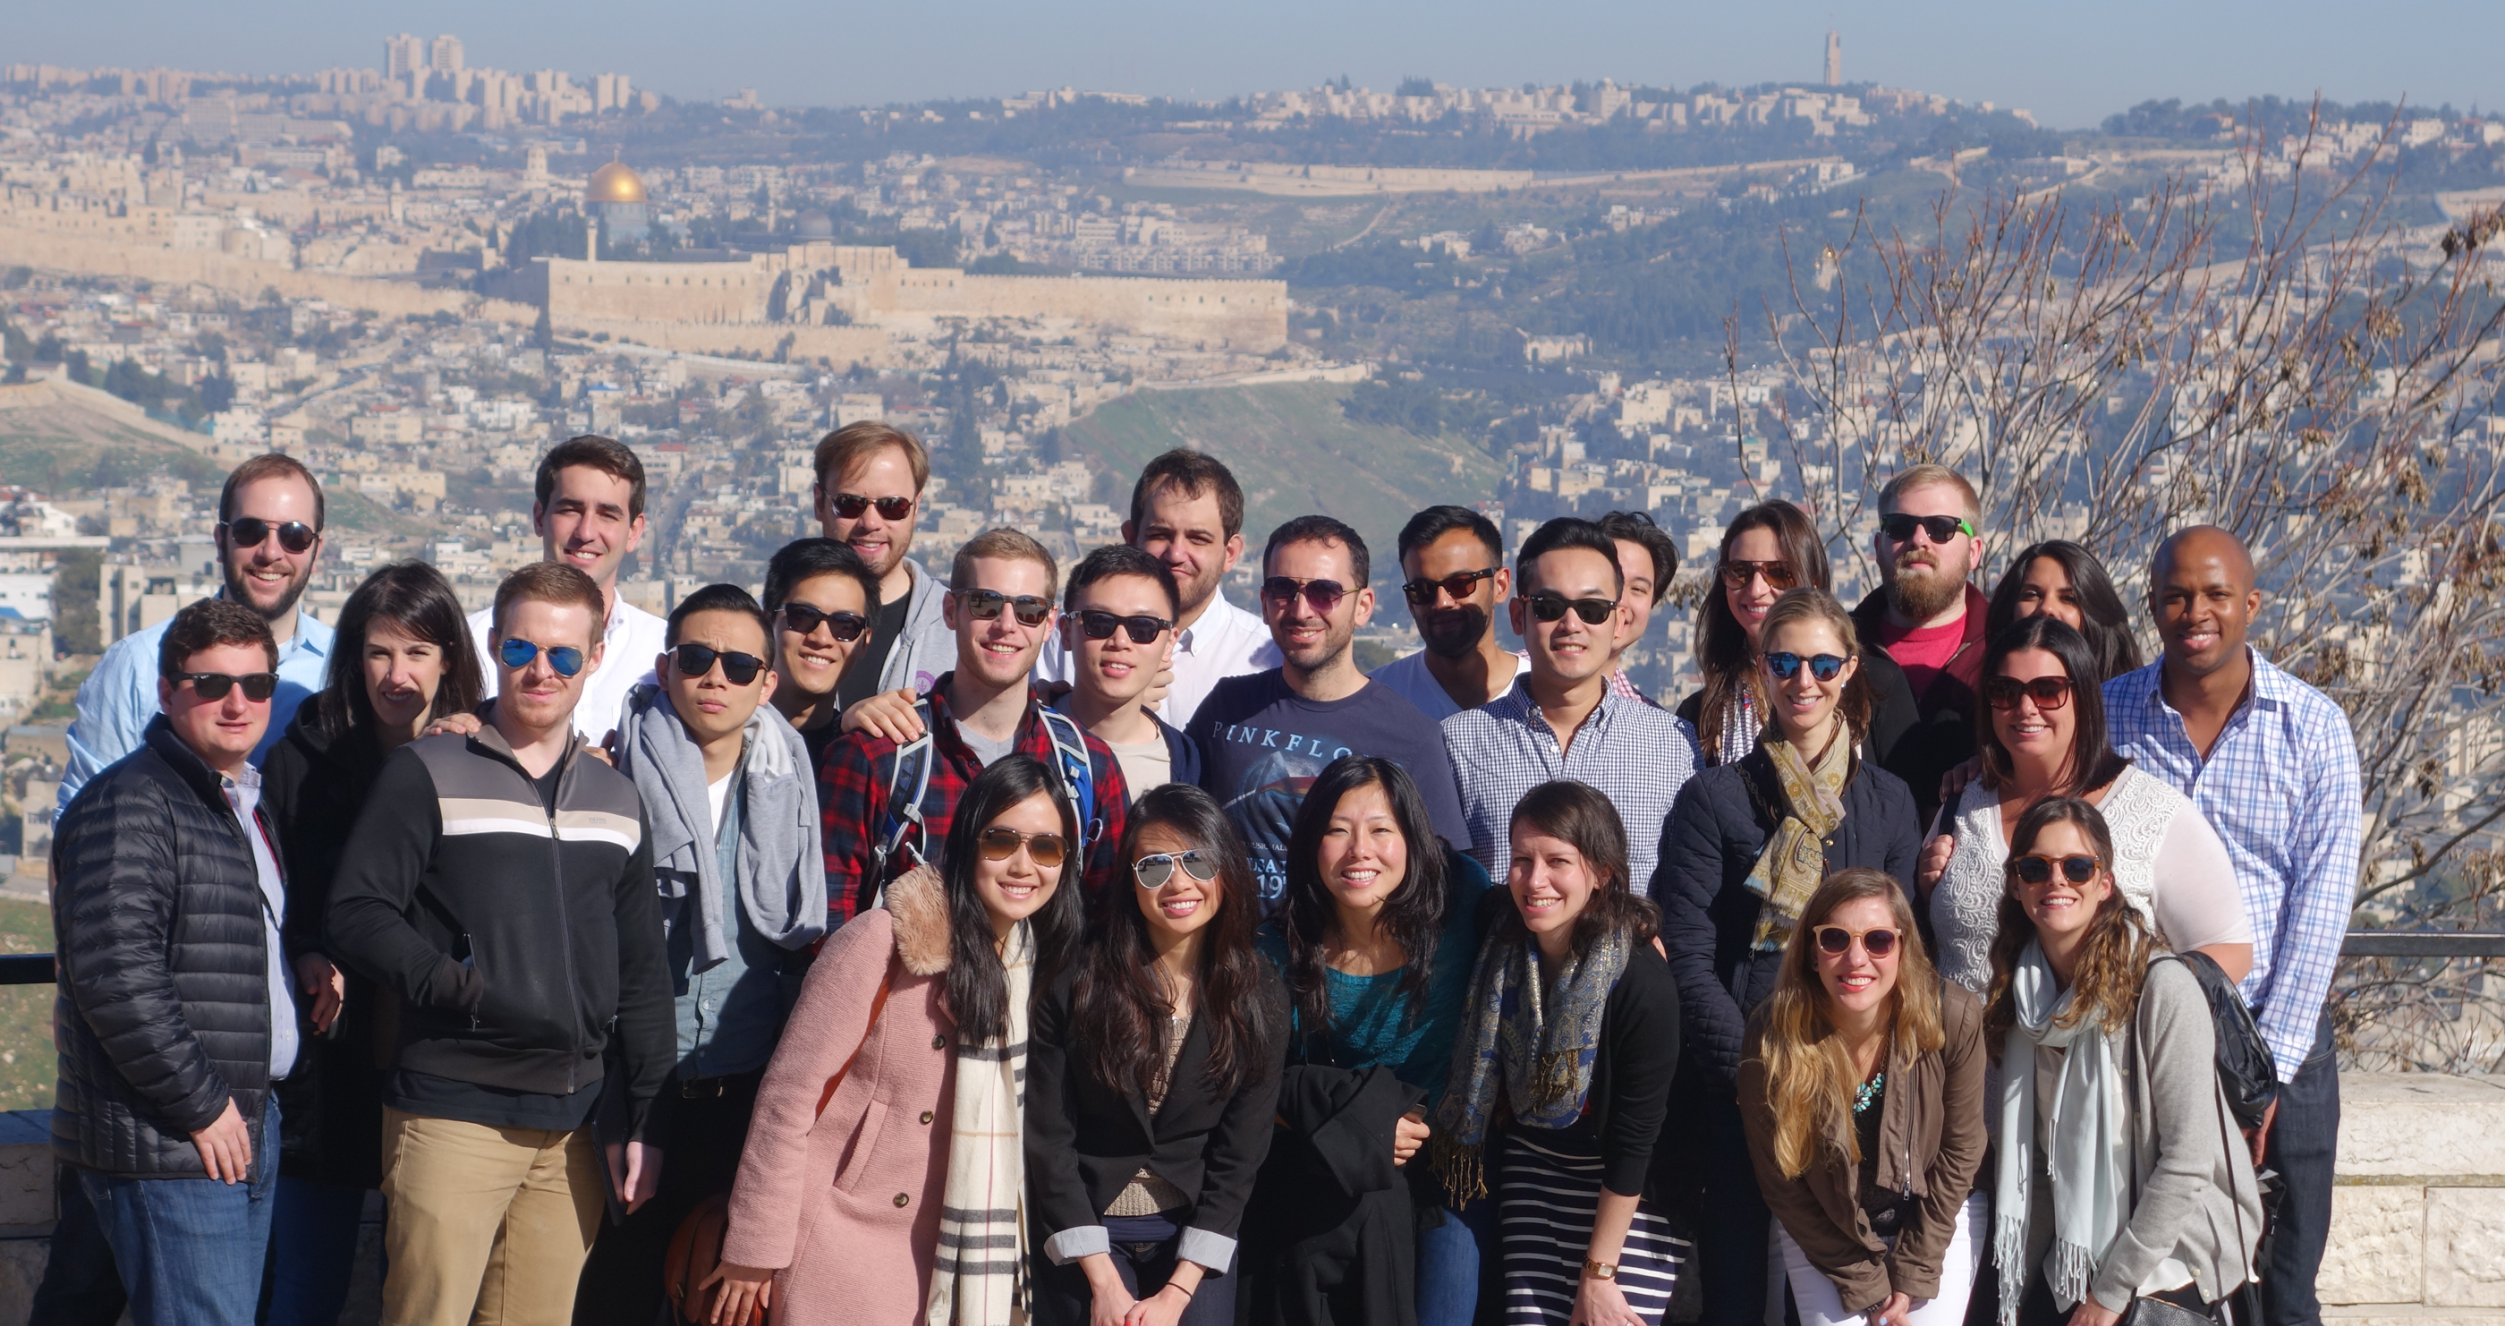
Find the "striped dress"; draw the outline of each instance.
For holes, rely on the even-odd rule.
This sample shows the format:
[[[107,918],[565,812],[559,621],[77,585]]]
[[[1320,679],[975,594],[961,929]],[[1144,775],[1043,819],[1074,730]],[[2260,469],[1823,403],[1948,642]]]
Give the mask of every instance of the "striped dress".
[[[1603,1163],[1597,1142],[1575,1131],[1516,1126],[1505,1130],[1498,1195],[1503,1264],[1503,1322],[1508,1326],[1565,1326],[1571,1317],[1602,1186]],[[1673,1235],[1669,1222],[1646,1202],[1637,1207],[1620,1255],[1617,1282],[1629,1305],[1650,1326],[1659,1326],[1669,1306],[1679,1268],[1689,1254],[1690,1242]]]

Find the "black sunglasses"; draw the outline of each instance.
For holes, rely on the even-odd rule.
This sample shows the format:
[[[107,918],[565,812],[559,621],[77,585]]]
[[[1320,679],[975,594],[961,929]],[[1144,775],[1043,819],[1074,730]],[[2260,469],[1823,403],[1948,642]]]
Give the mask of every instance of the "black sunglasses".
[[[825,625],[836,642],[849,642],[859,639],[869,627],[869,619],[860,614],[841,610],[831,612],[823,611],[805,603],[788,602],[779,610],[787,629],[804,636],[813,633],[821,623]]]
[[[1285,611],[1300,595],[1315,612],[1328,615],[1350,591],[1339,582],[1327,579],[1300,580],[1284,576],[1271,576],[1262,583],[1261,592],[1264,603]]]
[[[1554,622],[1562,619],[1570,608],[1585,624],[1596,626],[1604,622],[1616,609],[1619,601],[1612,599],[1589,598],[1567,599],[1551,592],[1537,592],[1528,596],[1527,603],[1532,615],[1540,622]]]
[[[1939,515],[1920,517],[1904,513],[1892,513],[1880,517],[1880,529],[1891,541],[1908,542],[1917,528],[1923,529],[1933,544],[1942,544],[1960,533],[1972,535],[1977,531],[1962,517]]]
[[[2100,868],[2098,860],[2091,855],[2073,854],[2056,858],[2040,854],[2032,854],[2013,858],[2008,867],[2021,881],[2031,885],[2043,885],[2051,881],[2056,867],[2068,882],[2077,885],[2087,884],[2095,878]]]
[[[318,533],[314,528],[300,521],[292,521],[276,524],[254,517],[244,516],[220,524],[227,532],[231,545],[238,548],[259,547],[274,531],[281,546],[287,553],[300,554],[312,547]]]
[[[846,519],[857,519],[874,506],[883,520],[900,522],[914,509],[915,498],[894,496],[874,498],[858,494],[838,492],[830,500],[830,505],[837,515]]]
[[[2023,681],[2005,676],[1995,676],[1984,680],[1982,695],[1993,709],[2004,711],[2016,710],[2022,697],[2033,699],[2038,709],[2046,711],[2061,709],[2069,702],[2074,683],[2067,677],[2045,676]]]
[[[1421,607],[1432,606],[1436,601],[1439,589],[1457,602],[1469,596],[1480,581],[1490,579],[1498,574],[1498,568],[1486,568],[1480,570],[1458,573],[1438,579],[1420,578],[1405,582],[1402,587],[1408,602]]]
[[[976,589],[972,590],[952,590],[972,619],[988,621],[998,617],[1005,606],[1011,608],[1019,624],[1027,626],[1041,625],[1051,613],[1053,604],[1047,599],[1031,595],[1008,596],[993,590]]]
[[[1806,664],[1812,676],[1820,682],[1832,681],[1840,672],[1847,661],[1846,657],[1830,654],[1821,654],[1805,657],[1796,653],[1779,651],[1766,653],[1763,657],[1768,671],[1778,680],[1789,680]]]
[[[273,672],[236,675],[215,673],[180,673],[174,680],[189,682],[201,700],[213,702],[222,700],[239,684],[246,700],[256,703],[268,701],[273,695],[280,678]]]
[[[718,660],[726,679],[734,686],[747,686],[755,680],[765,665],[763,660],[746,652],[720,651],[698,643],[682,643],[673,650],[676,668],[681,675],[691,678],[703,677],[712,671]]]
[[[1875,928],[1858,934],[1837,926],[1821,926],[1816,929],[1815,936],[1819,949],[1826,954],[1839,956],[1847,953],[1857,938],[1868,957],[1883,960],[1895,950],[1899,936],[1893,928]]]
[[[1090,609],[1081,611],[1078,615],[1080,626],[1086,638],[1097,640],[1111,639],[1118,628],[1126,632],[1133,643],[1144,646],[1152,643],[1173,624],[1164,619],[1148,615],[1120,616],[1106,611]]]

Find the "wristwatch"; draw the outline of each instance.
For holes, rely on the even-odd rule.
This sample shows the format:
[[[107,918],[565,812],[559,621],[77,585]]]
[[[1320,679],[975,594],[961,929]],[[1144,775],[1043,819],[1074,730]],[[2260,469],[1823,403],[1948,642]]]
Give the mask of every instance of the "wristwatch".
[[[1592,1260],[1587,1258],[1582,1269],[1585,1277],[1613,1282],[1619,1271],[1619,1265],[1615,1263],[1605,1263]]]

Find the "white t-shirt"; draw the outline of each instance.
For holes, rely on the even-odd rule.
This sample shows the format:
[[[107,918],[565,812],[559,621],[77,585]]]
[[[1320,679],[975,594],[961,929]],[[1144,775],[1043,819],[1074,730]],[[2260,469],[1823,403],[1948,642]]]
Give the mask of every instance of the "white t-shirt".
[[[728,795],[737,773],[736,768],[732,773],[724,775],[720,780],[708,783],[707,792],[712,833],[718,839],[723,821]]]
[[[619,599],[614,602],[604,632],[604,648],[601,664],[587,676],[572,718],[573,726],[588,742],[599,744],[616,728],[630,690],[639,683],[656,680],[652,668],[653,659],[665,648],[667,621]],[[484,697],[493,697],[498,691],[499,668],[488,642],[493,613],[492,607],[471,614],[467,619],[484,677]]]
[[[1152,789],[1173,781],[1171,752],[1162,734],[1147,742],[1134,744],[1106,743],[1115,756],[1133,802]]]
[[[1383,685],[1407,698],[1431,719],[1438,722],[1462,711],[1462,706],[1456,704],[1427,667],[1425,650],[1420,650],[1404,656],[1368,675],[1370,681]],[[1515,678],[1531,670],[1527,656],[1516,654]],[[1496,694],[1501,694],[1512,685],[1509,677]]]

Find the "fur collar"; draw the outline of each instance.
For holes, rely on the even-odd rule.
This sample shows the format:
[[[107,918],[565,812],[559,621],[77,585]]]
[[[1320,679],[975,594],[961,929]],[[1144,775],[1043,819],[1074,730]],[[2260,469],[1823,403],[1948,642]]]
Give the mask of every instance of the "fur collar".
[[[919,976],[935,976],[947,970],[951,956],[949,905],[942,880],[932,865],[921,865],[889,884],[882,905],[891,913],[898,956],[907,972]]]

